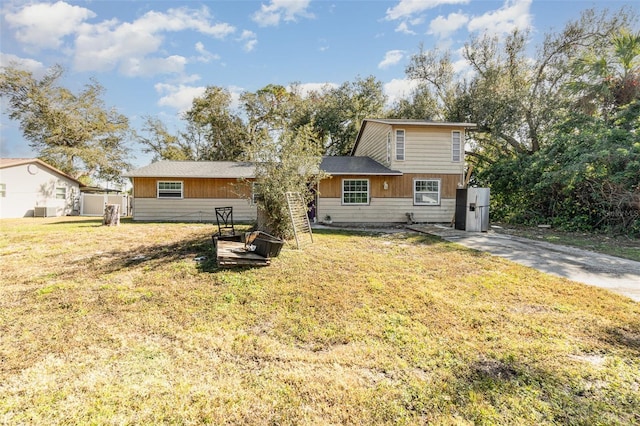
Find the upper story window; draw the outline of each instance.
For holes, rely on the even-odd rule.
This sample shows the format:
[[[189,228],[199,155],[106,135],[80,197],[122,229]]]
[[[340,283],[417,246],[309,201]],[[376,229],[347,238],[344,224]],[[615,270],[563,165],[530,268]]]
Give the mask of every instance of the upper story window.
[[[462,159],[462,140],[460,131],[452,131],[452,162],[460,162]]]
[[[6,184],[4,183],[0,183],[0,197],[6,197]]]
[[[157,192],[157,198],[183,198],[183,182],[179,181],[158,181]]]
[[[395,159],[399,161],[404,161],[405,159],[405,131],[403,130],[396,130],[396,154]]]
[[[387,164],[390,164],[391,162],[391,132],[388,132],[387,135],[387,141],[386,150],[387,148],[386,156],[386,160]]]
[[[440,205],[440,185],[441,181],[438,179],[414,179],[414,205]]]
[[[67,188],[65,187],[56,187],[56,199],[66,199],[67,192]]]
[[[369,203],[369,179],[344,179],[342,184],[343,188],[342,195],[342,200],[343,204],[350,204],[352,205],[357,204],[361,205]]]

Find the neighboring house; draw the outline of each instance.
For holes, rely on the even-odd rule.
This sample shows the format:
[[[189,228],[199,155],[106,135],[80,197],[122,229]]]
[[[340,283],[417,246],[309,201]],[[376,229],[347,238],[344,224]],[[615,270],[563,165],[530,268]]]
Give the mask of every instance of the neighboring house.
[[[451,222],[455,211],[456,189],[464,184],[464,153],[465,131],[476,126],[471,123],[445,123],[420,120],[364,119],[350,156],[323,158],[320,168],[332,176],[321,181],[316,189],[315,209],[310,210],[322,221],[328,215],[335,223],[391,223],[406,222],[409,215],[415,222]],[[126,175],[133,180],[133,220],[194,221],[215,221],[215,207],[233,206],[235,220],[250,221],[257,218],[257,208],[253,201],[252,182],[255,177],[255,167],[249,163],[227,162],[197,162],[161,161],[136,170]]]
[[[82,184],[77,180],[41,160],[32,158],[0,158],[0,218],[38,217],[61,216],[79,214],[79,189]]]
[[[257,206],[249,201],[252,197],[252,183],[255,173],[255,167],[250,163],[235,162],[181,161],[160,161],[133,171],[124,175],[131,178],[133,187],[133,219],[141,221],[215,221],[215,207],[234,207],[233,215],[235,221],[251,221],[257,218]]]

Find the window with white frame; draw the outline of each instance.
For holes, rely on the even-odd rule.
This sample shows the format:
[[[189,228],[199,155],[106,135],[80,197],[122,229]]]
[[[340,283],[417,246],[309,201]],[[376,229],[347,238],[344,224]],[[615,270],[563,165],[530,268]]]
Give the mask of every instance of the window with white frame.
[[[386,148],[387,148],[386,156],[387,164],[390,164],[391,162],[391,134],[390,130],[387,134],[387,144]]]
[[[348,204],[352,205],[357,204],[369,204],[369,179],[344,179],[342,183],[342,200],[343,204]]]
[[[256,205],[257,201],[261,201],[263,198],[262,194],[260,192],[260,184],[257,182],[252,182],[251,191],[252,189],[251,197],[251,201],[252,205]]]
[[[158,181],[157,186],[157,198],[183,198],[183,182],[179,181]]]
[[[61,199],[65,200],[66,198],[67,192],[67,188],[65,187],[56,187],[56,199]]]
[[[396,130],[396,157],[395,155],[396,160],[400,161],[404,161],[405,159],[405,131],[403,130]]]
[[[452,162],[460,162],[462,159],[462,148],[461,131],[452,131]]]
[[[0,183],[0,197],[6,197],[6,184],[4,183]]]
[[[440,193],[441,181],[438,179],[414,179],[414,205],[440,205]]]

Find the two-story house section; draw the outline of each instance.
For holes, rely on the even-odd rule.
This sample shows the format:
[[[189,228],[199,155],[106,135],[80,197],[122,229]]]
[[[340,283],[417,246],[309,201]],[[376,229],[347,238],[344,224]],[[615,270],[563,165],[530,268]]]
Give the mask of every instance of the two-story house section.
[[[325,157],[320,167],[332,175],[332,179],[323,179],[318,188],[317,213],[319,220],[329,215],[334,222],[373,223],[406,222],[409,214],[415,222],[451,222],[455,211],[456,191],[464,183],[464,152],[465,132],[476,127],[474,123],[456,123],[398,119],[364,119],[350,156],[354,159],[367,158],[374,161],[360,162],[341,159],[345,157]]]

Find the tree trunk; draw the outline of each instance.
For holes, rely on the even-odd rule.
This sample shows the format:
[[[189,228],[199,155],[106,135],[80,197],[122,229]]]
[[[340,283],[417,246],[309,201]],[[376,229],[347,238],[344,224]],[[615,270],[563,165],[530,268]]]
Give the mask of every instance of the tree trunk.
[[[104,214],[103,225],[110,226],[118,226],[120,223],[120,204],[106,204]]]

